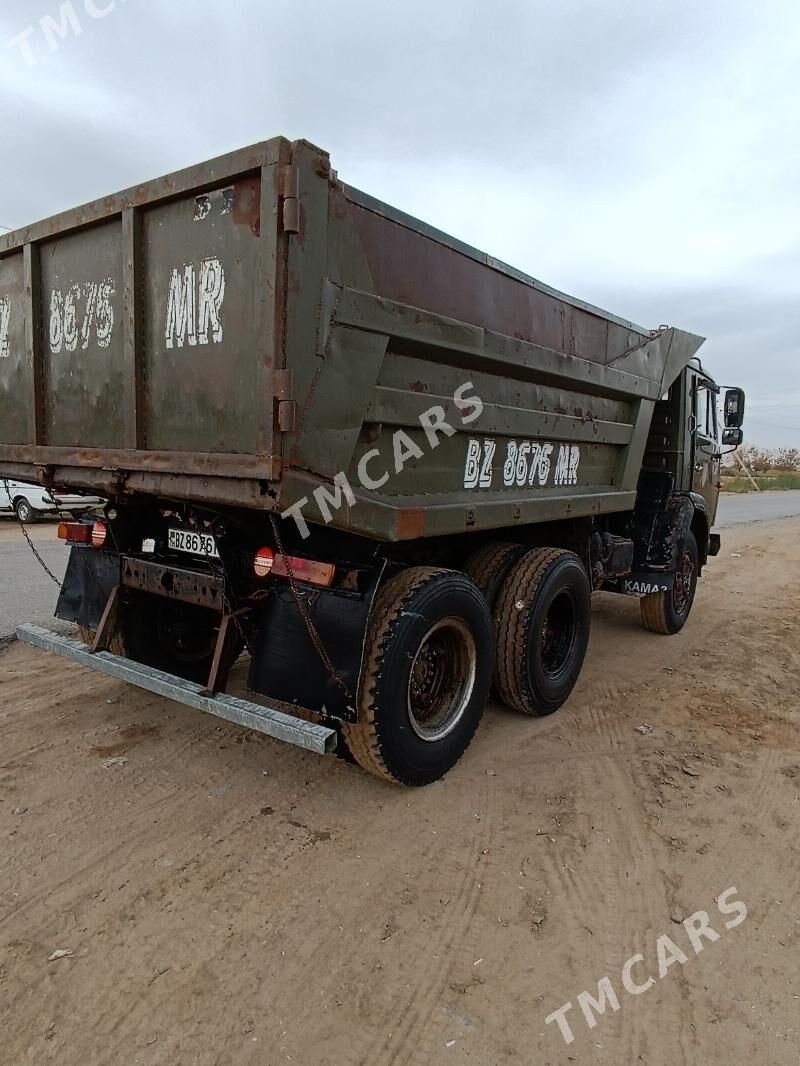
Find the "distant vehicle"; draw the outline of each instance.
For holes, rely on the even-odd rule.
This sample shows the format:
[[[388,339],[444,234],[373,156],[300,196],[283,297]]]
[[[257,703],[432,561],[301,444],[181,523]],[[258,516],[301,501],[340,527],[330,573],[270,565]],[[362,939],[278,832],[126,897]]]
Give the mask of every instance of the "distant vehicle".
[[[22,523],[32,523],[45,514],[56,514],[63,512],[85,511],[103,507],[106,501],[100,497],[77,494],[62,495],[57,493],[52,494],[46,489],[37,485],[10,479],[6,482],[0,479],[0,513],[13,512]]]

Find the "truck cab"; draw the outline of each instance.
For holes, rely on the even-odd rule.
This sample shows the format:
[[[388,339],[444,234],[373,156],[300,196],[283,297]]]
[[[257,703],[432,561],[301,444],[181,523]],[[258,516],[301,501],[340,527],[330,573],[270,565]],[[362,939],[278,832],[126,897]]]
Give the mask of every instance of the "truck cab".
[[[744,411],[744,393],[739,387],[721,387],[705,372],[699,359],[694,359],[684,373],[687,392],[687,407],[690,413],[687,427],[691,446],[691,491],[702,497],[706,504],[710,528],[715,522],[720,485],[720,465],[724,446],[736,447],[743,442],[742,426]]]
[[[633,566],[631,574],[622,580],[619,590],[642,594],[642,618],[646,627],[656,632],[675,633],[682,627],[691,609],[697,578],[709,557],[719,553],[720,535],[713,533],[720,486],[720,465],[724,446],[741,444],[745,394],[740,389],[720,387],[705,370],[698,358],[693,356],[663,396],[655,403],[641,470],[635,507],[624,533],[633,540]]]
[[[741,444],[745,397],[741,388],[719,386],[705,370],[699,359],[694,357],[655,406],[642,469],[645,476],[661,475],[670,481],[670,491],[681,494],[691,494],[697,506],[703,513],[709,532],[715,523],[720,485],[720,465],[724,447]]]
[[[686,386],[688,390],[687,407],[690,411],[688,422],[690,465],[690,479],[691,491],[702,497],[706,505],[709,528],[713,526],[716,516],[720,483],[720,470],[721,454],[718,412],[720,389],[713,380],[701,370],[690,367],[686,373]]]

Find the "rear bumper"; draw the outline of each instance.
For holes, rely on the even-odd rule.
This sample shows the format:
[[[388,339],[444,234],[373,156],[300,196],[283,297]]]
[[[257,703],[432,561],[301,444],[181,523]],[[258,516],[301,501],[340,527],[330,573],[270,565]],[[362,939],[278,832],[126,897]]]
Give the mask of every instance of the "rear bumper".
[[[265,707],[250,701],[223,693],[212,695],[200,685],[104,651],[93,653],[82,643],[28,622],[18,627],[16,633],[19,640],[46,651],[56,654],[86,667],[236,724],[319,754],[329,754],[336,750],[337,733],[331,728],[295,717],[275,708]]]

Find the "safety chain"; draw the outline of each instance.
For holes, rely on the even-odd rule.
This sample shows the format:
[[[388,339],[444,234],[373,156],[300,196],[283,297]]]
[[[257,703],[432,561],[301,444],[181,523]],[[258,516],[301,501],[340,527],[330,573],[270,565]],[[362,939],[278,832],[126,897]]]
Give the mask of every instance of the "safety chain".
[[[62,585],[62,581],[57,578],[50,569],[42,557],[33,543],[22,520],[13,508],[12,496],[10,490],[8,479],[3,478],[3,486],[13,510],[18,524],[33,554],[44,571],[57,586],[61,589]]]
[[[54,575],[44,561],[34,545],[23,523],[17,516],[17,521],[24,536],[35,557],[48,575],[61,590],[64,583]],[[85,572],[103,600],[107,599],[107,593],[98,580],[95,573],[86,561],[83,551],[78,550],[77,556]],[[56,495],[52,489],[47,489],[54,506],[55,512],[61,523],[72,521],[61,508]],[[3,478],[3,484],[7,494],[11,497],[8,480]]]
[[[340,688],[348,699],[352,699],[352,695],[346,683],[340,678],[324,645],[309,612],[308,605],[299,590],[290,559],[284,548],[277,521],[271,512],[269,516],[278,551],[284,562],[294,598],[313,645],[330,677]],[[221,552],[220,561],[223,573],[223,604],[232,618],[246,648],[252,657],[253,651],[247,635],[236,614],[234,605],[228,597],[227,590],[233,587]],[[50,569],[33,543],[24,524],[15,513],[20,528],[33,554],[49,578],[61,589],[63,584]],[[51,492],[57,515],[62,522],[66,520],[53,493]],[[2,482],[10,502],[12,497],[8,480],[3,477]],[[204,553],[209,563],[213,566],[212,556],[204,548]],[[96,581],[94,575],[82,559],[91,577]]]
[[[268,512],[277,548],[286,568],[292,593],[311,640],[320,658],[330,677],[344,693],[348,700],[352,700],[352,695],[347,685],[338,675],[310,614],[307,602],[303,597],[298,587],[290,559],[284,548],[279,530],[278,523],[274,513]]]

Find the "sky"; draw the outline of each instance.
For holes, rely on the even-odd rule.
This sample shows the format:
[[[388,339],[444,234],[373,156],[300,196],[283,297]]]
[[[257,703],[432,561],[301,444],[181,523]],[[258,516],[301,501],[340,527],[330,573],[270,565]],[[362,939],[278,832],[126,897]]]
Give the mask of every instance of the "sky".
[[[0,21],[0,226],[12,228],[278,133],[327,148],[342,179],[559,288],[649,328],[667,323],[707,337],[700,355],[719,383],[746,388],[746,441],[766,446],[800,446],[800,5],[790,0],[694,0],[548,0],[390,0],[261,0],[73,0],[65,16],[61,0],[3,0]],[[65,17],[63,38],[51,30]]]

